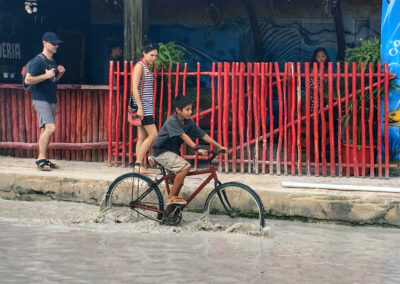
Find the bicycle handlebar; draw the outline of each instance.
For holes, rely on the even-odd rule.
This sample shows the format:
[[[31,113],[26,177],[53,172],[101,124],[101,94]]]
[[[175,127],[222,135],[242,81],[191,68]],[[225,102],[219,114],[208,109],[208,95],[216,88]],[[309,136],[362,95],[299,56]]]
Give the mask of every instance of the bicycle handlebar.
[[[198,148],[198,149],[202,149],[206,150],[210,153],[211,152],[211,156],[208,158],[208,162],[210,163],[214,160],[216,156],[222,153],[225,153],[226,152],[225,149],[222,149],[218,151],[213,150],[211,151],[210,150],[203,146],[199,145]]]

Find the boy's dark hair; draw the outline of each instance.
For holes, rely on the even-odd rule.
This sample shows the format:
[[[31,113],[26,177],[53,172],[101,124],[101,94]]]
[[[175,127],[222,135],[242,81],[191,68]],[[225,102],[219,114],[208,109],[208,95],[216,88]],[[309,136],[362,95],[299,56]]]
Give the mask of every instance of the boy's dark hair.
[[[158,44],[153,43],[149,42],[151,43],[145,43],[142,50],[143,52],[147,53],[153,50],[157,50],[158,52],[159,48]]]
[[[175,110],[177,108],[181,110],[187,106],[188,105],[193,105],[193,103],[191,99],[187,96],[184,96],[180,95],[176,97],[173,103],[173,109]]]

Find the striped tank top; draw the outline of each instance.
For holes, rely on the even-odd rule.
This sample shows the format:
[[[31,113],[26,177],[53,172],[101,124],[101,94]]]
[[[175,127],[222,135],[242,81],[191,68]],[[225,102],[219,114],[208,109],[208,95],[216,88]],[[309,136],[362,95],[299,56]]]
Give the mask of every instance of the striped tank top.
[[[140,95],[142,95],[141,99],[142,101],[144,116],[153,116],[153,89],[154,79],[153,75],[150,71],[142,61],[138,62],[143,66],[143,70],[145,71],[144,81],[144,85],[142,81],[143,80],[143,76],[140,80],[138,90]],[[142,91],[142,85],[143,87],[143,94]]]

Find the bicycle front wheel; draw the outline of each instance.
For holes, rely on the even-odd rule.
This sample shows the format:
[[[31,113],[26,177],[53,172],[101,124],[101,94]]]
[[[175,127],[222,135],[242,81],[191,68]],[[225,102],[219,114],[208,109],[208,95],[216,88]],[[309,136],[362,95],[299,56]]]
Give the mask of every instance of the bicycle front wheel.
[[[229,226],[238,223],[249,223],[259,225],[263,228],[265,225],[265,210],[260,198],[251,188],[243,184],[235,182],[229,182],[221,185],[214,189],[209,195],[205,203],[204,213],[212,223]]]
[[[147,218],[155,220],[162,220],[162,212],[164,209],[163,197],[157,185],[148,177],[138,173],[127,173],[116,178],[110,186],[106,194],[105,203],[107,210],[111,210],[117,214],[117,216],[122,216],[128,218],[132,217],[137,221],[144,218]]]

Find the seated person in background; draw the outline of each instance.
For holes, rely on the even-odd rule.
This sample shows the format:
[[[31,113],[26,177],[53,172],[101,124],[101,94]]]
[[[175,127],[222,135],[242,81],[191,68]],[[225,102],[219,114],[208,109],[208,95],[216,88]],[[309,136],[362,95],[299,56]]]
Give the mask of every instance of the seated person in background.
[[[319,74],[320,62],[322,62],[324,67],[324,73],[328,73],[328,63],[330,60],[327,52],[325,48],[321,47],[319,47],[314,50],[313,55],[311,61],[311,68],[313,68],[313,63],[315,62],[317,63],[317,67],[318,73]],[[317,82],[314,82],[314,78],[312,76],[314,70],[311,71],[310,80],[310,99],[311,111],[313,111],[314,105],[314,84],[317,84],[317,88],[319,88],[320,84],[319,80],[319,76],[317,78]],[[328,83],[328,78],[323,77],[323,84],[324,90],[327,89]],[[318,108],[319,108],[320,100],[318,100],[317,107]]]
[[[166,201],[166,206],[173,204],[187,204],[186,200],[178,197],[181,188],[183,184],[184,179],[189,172],[191,167],[190,163],[180,156],[180,145],[184,142],[190,147],[198,151],[202,155],[207,155],[208,151],[204,149],[199,149],[199,146],[194,143],[192,139],[201,138],[206,142],[226,151],[228,149],[222,146],[213,139],[197,126],[191,117],[193,104],[189,97],[179,95],[174,101],[173,106],[176,113],[170,116],[164,124],[153,144],[152,150],[154,155],[153,159],[166,169],[176,174],[171,191]]]
[[[120,42],[116,41],[112,41],[109,46],[109,53],[110,51],[109,58],[108,56],[106,61],[105,76],[105,81],[104,81],[107,85],[109,82],[109,67],[110,61],[114,61],[114,70],[116,70],[116,66],[120,61],[120,71],[122,72],[124,67],[122,63],[123,62],[123,58],[122,56],[123,52],[122,45]]]

